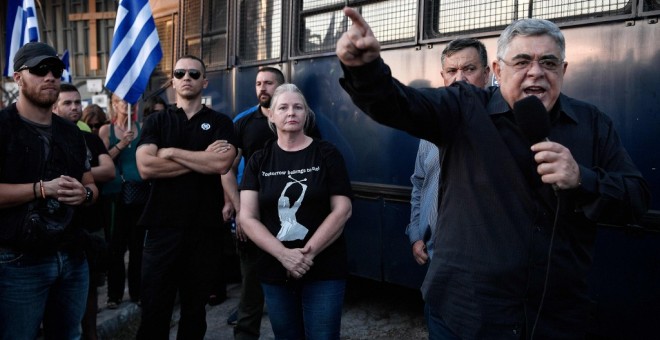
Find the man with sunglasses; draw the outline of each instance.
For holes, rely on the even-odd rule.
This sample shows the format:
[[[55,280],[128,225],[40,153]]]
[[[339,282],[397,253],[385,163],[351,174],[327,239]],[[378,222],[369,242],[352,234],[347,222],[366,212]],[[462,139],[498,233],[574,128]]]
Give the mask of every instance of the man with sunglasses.
[[[223,187],[220,176],[229,171],[236,154],[232,120],[227,116],[202,105],[202,92],[208,85],[203,61],[195,56],[188,55],[177,59],[171,85],[176,93],[176,104],[169,106],[166,110],[153,113],[145,122],[137,151],[137,166],[143,179],[152,181],[152,192],[140,221],[147,229],[144,245],[142,276],[142,317],[137,339],[168,339],[175,295],[179,292],[181,311],[177,339],[203,339],[206,331],[206,313],[205,308],[211,288],[211,277],[221,256],[221,245],[216,240],[214,229],[222,227]]]
[[[60,79],[64,66],[52,47],[44,43],[35,42],[26,44],[18,50],[14,58],[14,80],[20,88],[18,101],[0,112],[0,339],[33,339],[37,337],[39,326],[43,323],[45,338],[64,339],[80,339],[80,325],[85,308],[89,276],[88,267],[82,247],[82,231],[74,226],[72,220],[76,207],[93,203],[98,193],[90,168],[85,141],[80,130],[74,124],[52,113],[53,104],[58,100]]]
[[[448,87],[433,89],[413,89],[395,80],[380,55],[380,44],[364,19],[355,9],[345,8],[344,12],[353,22],[352,27],[338,40],[336,51],[345,72],[341,84],[358,106],[377,121],[431,141],[443,149],[440,207],[434,245],[434,255],[422,287],[430,339],[528,339],[534,337],[552,339],[585,339],[590,311],[587,281],[599,221],[619,225],[637,221],[648,208],[650,199],[647,184],[623,147],[611,119],[593,106],[560,93],[566,68],[564,36],[554,23],[540,19],[523,19],[514,22],[503,31],[498,40],[497,59],[491,64],[500,86],[483,89],[459,80]],[[547,130],[534,138],[519,126],[520,121],[533,114],[549,121]],[[524,98],[527,109],[513,111]],[[538,104],[538,109],[526,104],[530,98]]]

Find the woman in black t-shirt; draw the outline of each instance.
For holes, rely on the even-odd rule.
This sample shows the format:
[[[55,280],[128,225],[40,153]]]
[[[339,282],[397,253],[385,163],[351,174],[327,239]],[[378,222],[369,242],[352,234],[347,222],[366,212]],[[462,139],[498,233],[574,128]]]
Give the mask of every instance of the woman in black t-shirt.
[[[342,233],[345,224],[351,213],[351,192],[350,183],[342,156],[332,144],[304,135],[305,127],[314,123],[314,114],[309,108],[300,90],[294,84],[284,84],[276,89],[270,106],[269,125],[277,132],[277,140],[273,140],[251,157],[244,172],[240,195],[241,207],[238,221],[250,239],[265,252],[258,263],[258,275],[261,281],[274,333],[276,339],[303,339],[308,338],[339,339],[341,315],[347,272],[346,248]]]

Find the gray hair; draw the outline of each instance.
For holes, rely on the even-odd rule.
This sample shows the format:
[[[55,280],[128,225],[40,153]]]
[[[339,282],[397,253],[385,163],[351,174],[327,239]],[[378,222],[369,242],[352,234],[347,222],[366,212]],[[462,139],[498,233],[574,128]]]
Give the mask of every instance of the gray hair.
[[[560,59],[565,60],[565,39],[558,26],[557,26],[551,21],[540,19],[527,18],[518,20],[509,25],[501,34],[497,43],[497,59],[503,59],[510,42],[517,36],[539,36],[546,35],[552,38],[560,49]]]
[[[306,115],[304,128],[304,132],[307,136],[311,130],[314,126],[315,122],[315,113],[311,109],[306,101],[305,97],[301,91],[296,85],[289,83],[284,83],[276,88],[273,94],[271,101],[270,109],[274,110],[281,94],[286,93],[295,93],[299,94],[302,100]],[[276,129],[273,123],[269,120],[268,124],[270,128],[273,132],[277,133]]]

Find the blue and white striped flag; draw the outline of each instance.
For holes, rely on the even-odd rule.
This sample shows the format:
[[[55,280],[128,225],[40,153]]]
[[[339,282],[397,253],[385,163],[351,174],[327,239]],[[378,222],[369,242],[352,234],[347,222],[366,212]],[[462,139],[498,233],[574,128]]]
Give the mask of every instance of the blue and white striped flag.
[[[40,41],[39,31],[34,0],[9,0],[7,6],[6,37],[6,52],[7,60],[3,74],[5,76],[10,76],[13,72],[13,59],[18,49],[29,42]]]
[[[64,54],[62,55],[61,59],[64,65],[65,66],[61,77],[61,81],[64,82],[68,83],[72,83],[72,79],[70,71],[70,67],[69,54],[68,50],[65,50]]]
[[[135,104],[145,90],[152,72],[162,58],[162,52],[157,31],[148,0],[120,0],[116,20],[110,58],[105,82],[105,86],[115,94],[129,103]]]

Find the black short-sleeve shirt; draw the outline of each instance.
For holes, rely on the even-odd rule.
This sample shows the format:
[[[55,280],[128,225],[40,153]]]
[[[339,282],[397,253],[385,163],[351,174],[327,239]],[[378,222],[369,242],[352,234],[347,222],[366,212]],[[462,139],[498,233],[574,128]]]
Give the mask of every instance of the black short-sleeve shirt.
[[[87,230],[92,232],[102,229],[104,226],[102,219],[98,218],[103,214],[102,206],[98,202],[90,206],[79,206],[74,217],[74,223]],[[102,140],[96,135],[89,132],[83,131],[83,136],[84,136],[88,151],[88,160],[91,166],[96,168],[99,164],[99,157],[103,154],[109,154]],[[97,181],[95,183],[100,193],[103,183]]]
[[[223,190],[219,174],[204,174],[192,172],[177,177],[154,179],[151,194],[139,223],[147,227],[213,227],[222,222],[222,213],[221,208],[224,203]],[[217,140],[225,140],[236,146],[233,129],[233,123],[228,116],[212,110],[205,106],[189,119],[183,110],[171,104],[168,109],[153,114],[144,122],[142,134],[138,147],[147,144],[156,144],[159,149],[171,147],[192,151],[203,151],[212,143]]]
[[[240,189],[258,191],[259,209],[261,221],[271,233],[280,239],[287,248],[302,248],[311,237],[330,212],[330,197],[336,195],[352,197],[350,182],[343,158],[336,148],[328,142],[315,139],[309,146],[302,150],[294,152],[288,152],[281,149],[275,141],[268,142],[264,148],[253,155],[246,168]],[[314,258],[314,266],[303,278],[307,280],[341,279],[347,275],[346,247],[343,235]],[[264,253],[258,264],[258,276],[262,281],[272,283],[284,283],[287,277],[285,268],[273,257]]]

